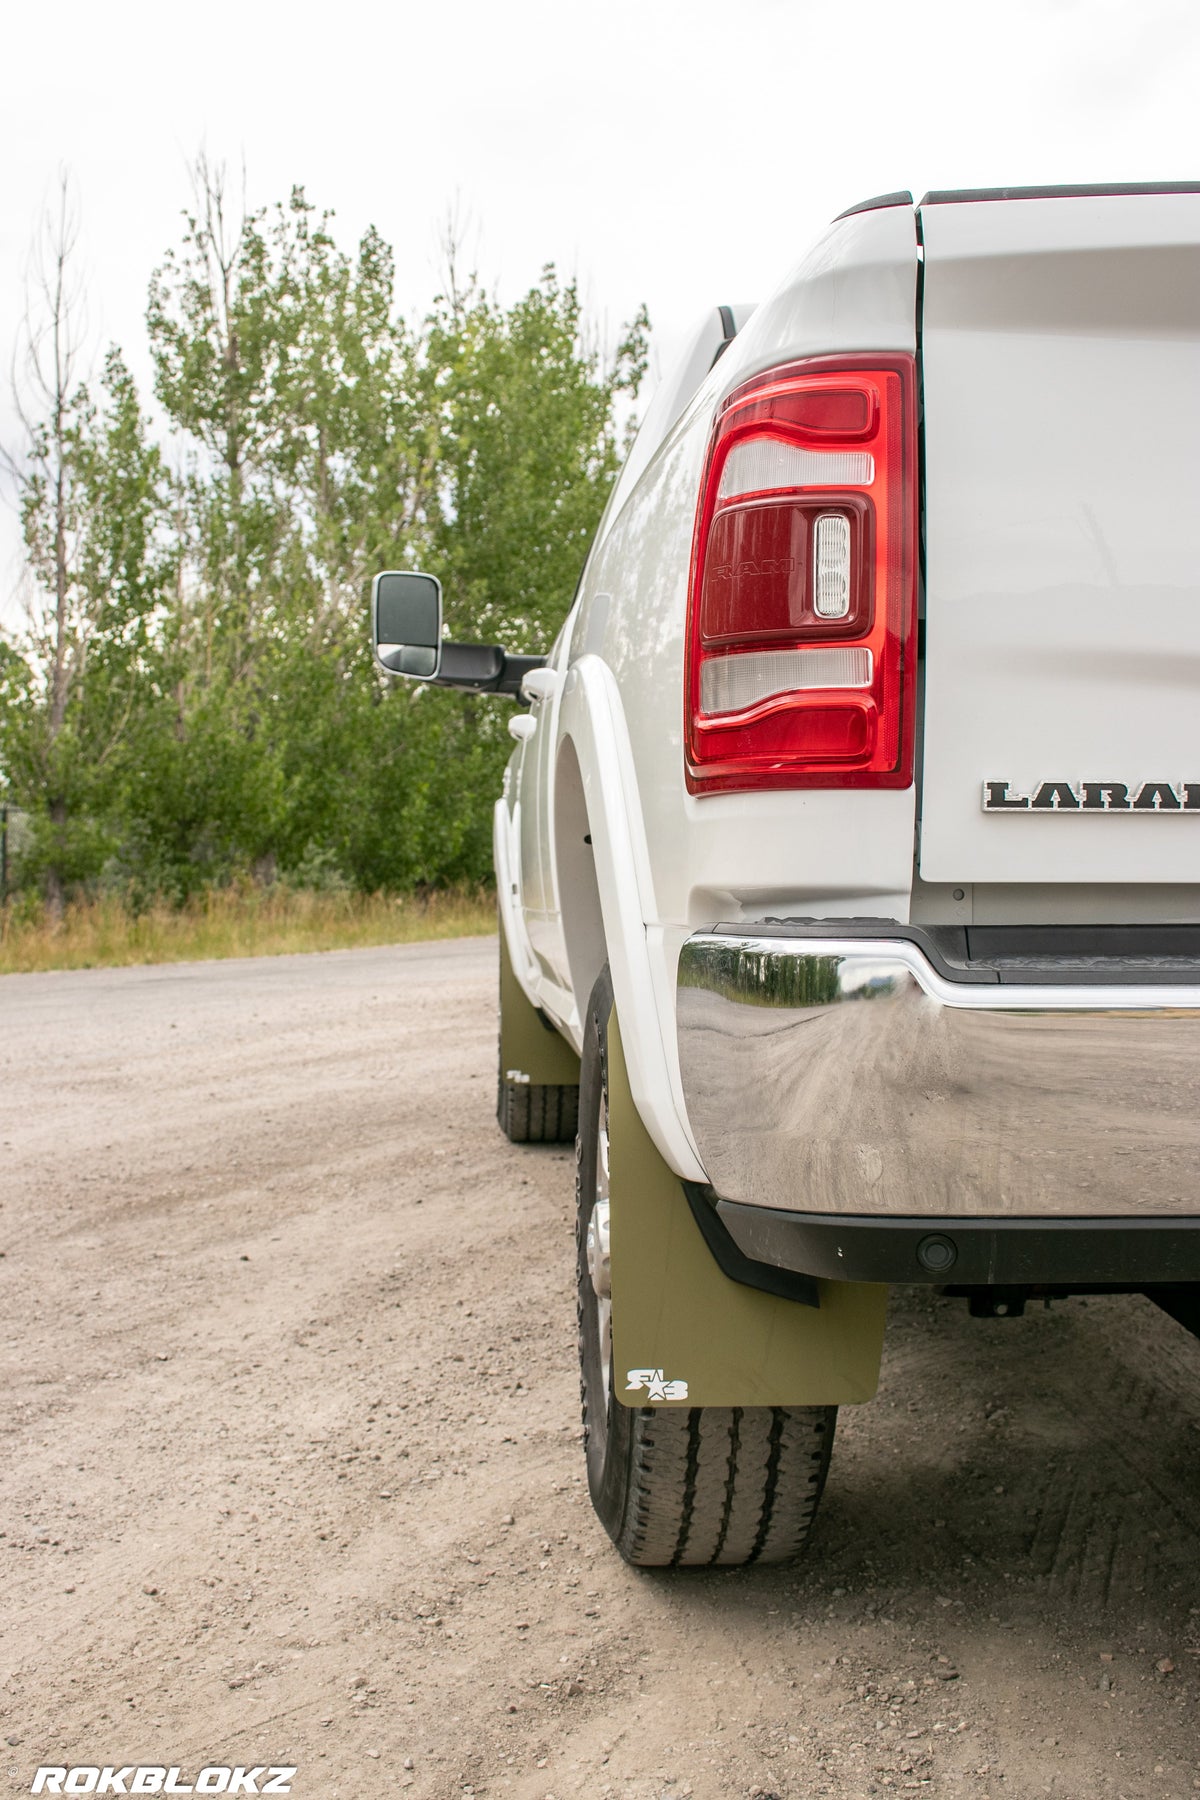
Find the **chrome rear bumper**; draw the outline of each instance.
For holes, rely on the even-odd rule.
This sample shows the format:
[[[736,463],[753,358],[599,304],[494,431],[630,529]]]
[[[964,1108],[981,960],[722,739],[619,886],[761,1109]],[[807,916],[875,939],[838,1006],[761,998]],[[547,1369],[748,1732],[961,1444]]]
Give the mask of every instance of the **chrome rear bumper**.
[[[836,1219],[1181,1220],[1200,1217],[1200,983],[1098,985],[1086,978],[1062,986],[950,978],[916,942],[884,935],[742,932],[720,927],[689,938],[681,953],[676,994],[680,1063],[688,1116],[709,1182],[724,1201]]]

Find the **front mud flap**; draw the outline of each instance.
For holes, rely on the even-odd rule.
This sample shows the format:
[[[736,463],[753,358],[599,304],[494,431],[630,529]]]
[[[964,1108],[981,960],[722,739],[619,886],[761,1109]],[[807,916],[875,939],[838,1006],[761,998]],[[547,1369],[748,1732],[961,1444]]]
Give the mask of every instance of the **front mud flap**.
[[[520,986],[512,966],[503,919],[498,922],[500,977],[500,1079],[542,1086],[578,1086],[580,1077],[579,1059],[572,1047],[539,1013]]]
[[[633,1105],[615,1010],[608,1023],[608,1105],[613,1358],[613,1389],[622,1404],[726,1407],[859,1404],[873,1398],[878,1383],[887,1299],[886,1285],[820,1281],[818,1308],[757,1290],[725,1276],[700,1233],[680,1180],[662,1160]]]

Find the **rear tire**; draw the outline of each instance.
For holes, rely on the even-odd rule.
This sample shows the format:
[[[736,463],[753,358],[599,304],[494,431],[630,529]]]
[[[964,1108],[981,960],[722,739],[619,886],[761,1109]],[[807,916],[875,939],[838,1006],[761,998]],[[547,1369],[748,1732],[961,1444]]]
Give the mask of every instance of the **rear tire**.
[[[499,1072],[497,1114],[499,1124],[505,1136],[514,1143],[561,1143],[574,1141],[577,1129],[579,1088],[574,1086],[543,1085],[509,1082],[502,1066]]]
[[[639,1566],[704,1566],[786,1561],[801,1552],[811,1530],[826,1478],[836,1422],[837,1407],[626,1407],[616,1399],[611,1365],[608,1305],[598,1288],[595,1232],[589,1258],[589,1229],[607,1200],[608,1022],[612,1008],[611,980],[606,966],[593,989],[585,1027],[579,1095],[579,1134],[577,1140],[577,1224],[578,1306],[582,1409],[589,1489],[595,1510],[624,1560]]]

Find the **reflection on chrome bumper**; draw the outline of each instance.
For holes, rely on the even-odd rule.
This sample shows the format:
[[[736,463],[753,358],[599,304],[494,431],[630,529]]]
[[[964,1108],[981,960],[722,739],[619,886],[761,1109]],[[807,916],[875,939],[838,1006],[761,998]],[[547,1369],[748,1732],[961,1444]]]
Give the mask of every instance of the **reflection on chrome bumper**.
[[[806,1213],[937,1217],[1182,1217],[1200,1214],[1200,987],[968,985],[940,975],[915,943],[771,935],[696,934],[681,951],[677,991],[680,1062],[688,1116],[709,1181],[724,1199]]]

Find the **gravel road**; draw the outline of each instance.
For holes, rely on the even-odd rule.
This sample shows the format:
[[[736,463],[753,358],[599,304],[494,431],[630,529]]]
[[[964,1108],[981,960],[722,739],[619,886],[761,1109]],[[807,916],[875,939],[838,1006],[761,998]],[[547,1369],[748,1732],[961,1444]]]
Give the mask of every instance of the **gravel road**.
[[[27,1793],[38,1764],[151,1764],[295,1764],[298,1800],[505,1795],[524,1800],[858,1796],[910,1792],[1002,1799],[1191,1796],[1200,1786],[1200,1346],[1142,1299],[1074,1302],[1015,1321],[971,1322],[963,1304],[905,1291],[894,1298],[880,1399],[843,1413],[823,1513],[808,1560],[788,1571],[646,1574],[622,1566],[594,1519],[583,1487],[573,1338],[571,1153],[509,1146],[494,1127],[494,939],[299,957],[5,978],[0,984],[0,1349],[4,1368],[0,1465],[0,1792]]]

